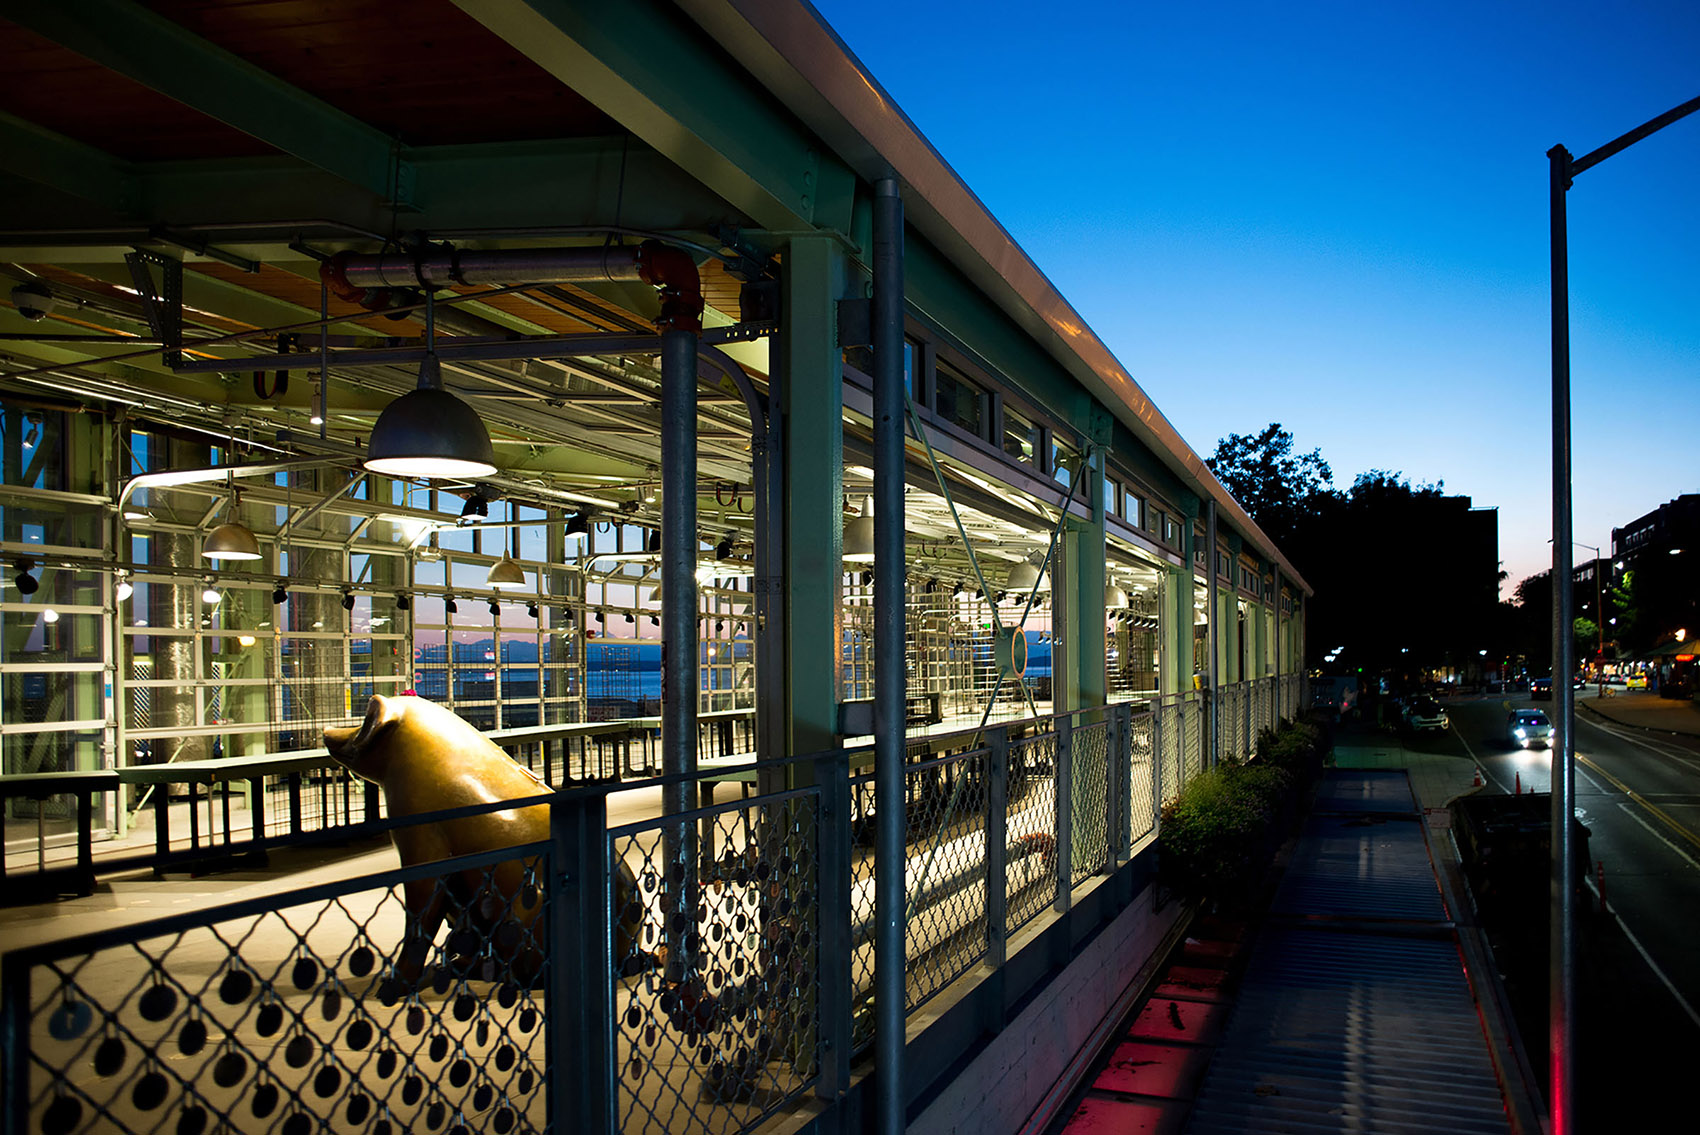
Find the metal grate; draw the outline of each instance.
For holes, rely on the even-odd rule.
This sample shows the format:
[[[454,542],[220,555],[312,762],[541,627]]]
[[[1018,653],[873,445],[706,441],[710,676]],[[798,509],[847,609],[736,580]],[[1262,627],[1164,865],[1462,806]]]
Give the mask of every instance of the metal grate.
[[[622,1134],[745,1131],[803,1091],[818,1073],[818,938],[820,918],[815,844],[819,813],[817,795],[793,794],[707,808],[672,820],[632,825],[609,833],[616,877],[613,1005],[616,1010],[617,1116]]]

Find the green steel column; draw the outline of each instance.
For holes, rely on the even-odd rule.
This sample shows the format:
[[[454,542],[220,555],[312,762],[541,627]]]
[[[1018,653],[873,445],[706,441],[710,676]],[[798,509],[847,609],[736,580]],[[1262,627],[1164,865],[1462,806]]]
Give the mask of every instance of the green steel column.
[[[1104,705],[1106,700],[1105,611],[1103,602],[1106,584],[1105,564],[1107,535],[1103,496],[1104,451],[1100,445],[1091,445],[1087,452],[1083,497],[1091,504],[1091,520],[1087,522],[1070,521],[1076,538],[1074,547],[1078,601],[1074,607],[1072,653],[1076,663],[1074,671],[1076,678],[1070,709]]]
[[[842,358],[837,342],[836,302],[846,294],[848,269],[836,237],[793,236],[784,255],[782,322],[775,358],[783,380],[786,477],[786,546],[783,552],[787,745],[789,753],[819,752],[836,745],[841,632],[842,518],[843,477]]]
[[[1192,689],[1197,661],[1194,654],[1196,619],[1195,598],[1196,594],[1195,555],[1197,542],[1194,515],[1182,517],[1182,566],[1171,571],[1170,580],[1172,593],[1165,625],[1165,636],[1173,635],[1173,642],[1165,640],[1165,653],[1172,656],[1173,685],[1163,687],[1165,693],[1183,693]]]

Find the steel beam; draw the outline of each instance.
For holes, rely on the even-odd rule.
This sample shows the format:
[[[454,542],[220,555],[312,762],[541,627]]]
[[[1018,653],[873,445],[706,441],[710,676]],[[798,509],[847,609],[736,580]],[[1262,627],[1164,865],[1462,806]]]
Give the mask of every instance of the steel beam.
[[[848,232],[851,174],[781,103],[742,70],[728,66],[718,46],[671,5],[652,0],[628,0],[615,4],[585,4],[562,0],[455,0],[458,6],[527,57],[619,121],[643,141],[708,186],[762,227],[778,231],[820,228]]]
[[[0,111],[0,168],[69,196],[85,200],[120,216],[128,214],[137,200],[137,180],[133,166],[109,154],[6,113]],[[8,223],[17,223],[15,215]]]
[[[386,201],[407,202],[413,174],[400,145],[390,137],[300,89],[269,74],[139,4],[120,0],[59,0],[50,4],[29,0],[0,0],[0,15],[114,71],[364,189]]]

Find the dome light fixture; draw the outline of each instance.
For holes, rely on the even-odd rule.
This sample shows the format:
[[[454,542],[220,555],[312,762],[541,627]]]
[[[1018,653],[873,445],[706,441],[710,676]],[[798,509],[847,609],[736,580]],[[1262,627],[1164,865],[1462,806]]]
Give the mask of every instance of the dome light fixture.
[[[127,600],[132,596],[134,589],[128,578],[128,573],[124,571],[119,571],[115,591],[116,600],[120,602]]]
[[[871,495],[864,495],[860,512],[844,525],[842,559],[848,562],[869,563],[874,562],[874,528]]]
[[[209,583],[202,593],[201,598],[206,604],[215,605],[221,601],[222,595],[220,591],[213,585]]]
[[[230,486],[230,501],[225,516],[225,522],[212,530],[203,542],[202,557],[216,562],[231,561],[255,561],[261,559],[261,550],[255,534],[238,520],[240,504],[240,491],[235,488],[232,474]]]
[[[426,354],[420,365],[417,388],[388,405],[374,424],[363,466],[366,470],[388,476],[438,478],[489,476],[496,471],[490,436],[479,415],[470,405],[443,387],[440,361],[435,353],[433,289],[426,289]]]
[[[409,611],[411,604],[410,600],[406,593],[401,593],[397,595],[394,606],[397,611]]]
[[[1128,595],[1123,589],[1112,582],[1105,589],[1104,604],[1106,608],[1111,609],[1126,607],[1128,603]]]
[[[1038,568],[1029,561],[1023,560],[1012,566],[1006,579],[1006,590],[1013,592],[1034,592],[1048,590],[1049,581],[1042,576]]]
[[[492,568],[487,577],[487,586],[499,590],[507,590],[525,587],[525,574],[506,549],[502,557]],[[509,523],[513,524],[513,505],[509,501]],[[513,538],[516,548],[518,540],[518,529],[513,528]]]
[[[444,609],[446,615],[452,615],[458,613],[458,604],[454,598],[451,596],[446,599]]]

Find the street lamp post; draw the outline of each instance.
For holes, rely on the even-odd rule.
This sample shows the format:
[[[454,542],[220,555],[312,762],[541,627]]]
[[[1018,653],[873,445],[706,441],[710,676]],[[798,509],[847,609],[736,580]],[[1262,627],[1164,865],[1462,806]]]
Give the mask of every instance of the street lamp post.
[[[1562,144],[1549,149],[1552,294],[1552,455],[1554,671],[1554,709],[1554,744],[1552,748],[1551,837],[1552,866],[1549,971],[1549,1047],[1551,1135],[1573,1135],[1574,1006],[1576,981],[1575,898],[1577,879],[1573,844],[1574,780],[1574,697],[1569,676],[1574,668],[1573,602],[1571,597],[1572,543],[1571,455],[1566,194],[1575,176],[1700,108],[1700,97],[1693,98],[1576,160]]]

